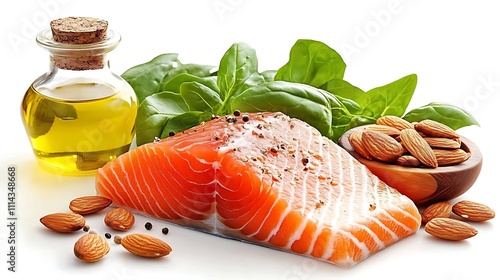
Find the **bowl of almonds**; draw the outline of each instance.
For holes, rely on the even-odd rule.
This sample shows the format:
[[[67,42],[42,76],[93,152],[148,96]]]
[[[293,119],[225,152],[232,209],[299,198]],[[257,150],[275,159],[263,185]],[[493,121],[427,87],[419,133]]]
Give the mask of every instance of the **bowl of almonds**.
[[[459,134],[447,125],[428,119],[412,123],[395,116],[385,116],[378,118],[375,124],[360,126],[347,131],[339,140],[339,145],[346,150],[383,181],[411,199],[418,205],[424,205],[455,198],[466,192],[474,183],[479,175],[482,165],[482,155],[479,149],[473,142]]]

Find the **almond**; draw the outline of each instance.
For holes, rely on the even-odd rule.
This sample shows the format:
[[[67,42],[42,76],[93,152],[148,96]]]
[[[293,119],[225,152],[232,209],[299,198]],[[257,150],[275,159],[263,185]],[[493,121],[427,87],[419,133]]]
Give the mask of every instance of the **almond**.
[[[458,241],[466,239],[475,236],[478,232],[476,229],[467,223],[453,219],[449,218],[433,218],[426,224],[424,230],[428,233],[436,237],[447,240]]]
[[[409,155],[403,155],[401,156],[394,162],[398,165],[410,167],[417,167],[421,165],[421,163],[418,159],[413,156]]]
[[[428,136],[435,137],[441,137],[453,139],[457,138],[461,138],[460,137],[453,129],[446,125],[439,122],[433,120],[427,119],[428,120],[423,120],[416,124],[414,126],[417,131],[421,131],[423,133]]]
[[[95,262],[103,258],[110,250],[110,246],[103,237],[97,234],[93,233],[89,233],[84,235],[77,240],[74,246],[74,253],[77,258],[85,262]]]
[[[69,209],[73,212],[78,214],[85,215],[96,213],[104,209],[109,206],[112,202],[112,200],[108,198],[101,196],[84,196],[82,197],[76,198],[71,201],[69,205]]]
[[[388,135],[392,137],[396,137],[399,136],[400,132],[400,130],[396,128],[390,126],[384,125],[378,125],[374,124],[376,125],[368,125],[364,128],[367,130],[369,130],[381,132]]]
[[[376,159],[385,162],[393,162],[403,154],[403,148],[400,143],[393,138],[383,133],[375,131],[364,130],[362,136],[362,145],[371,156]]]
[[[401,130],[407,128],[413,128],[413,125],[409,122],[399,117],[390,115],[380,117],[376,120],[376,124],[380,125],[384,125],[396,128],[396,129]]]
[[[429,206],[423,211],[421,215],[422,219],[422,223],[426,223],[433,219],[434,218],[449,218],[452,212],[452,205],[448,201],[444,201],[442,202],[438,202],[433,204]]]
[[[120,242],[123,247],[130,252],[134,254],[139,256],[151,258],[155,258],[165,256],[169,254],[173,249],[164,241],[154,237],[148,235],[142,234],[129,234],[122,238]]]
[[[425,165],[434,168],[438,167],[438,163],[435,154],[430,146],[416,130],[412,129],[402,129],[400,135],[402,143],[407,150],[412,155]]]
[[[451,149],[456,149],[460,148],[461,144],[462,143],[460,143],[454,139],[445,138],[441,137],[424,137],[424,139],[432,148]]]
[[[435,149],[433,150],[437,160],[439,166],[455,165],[463,162],[467,160],[470,156],[470,154],[461,149],[454,149],[450,150],[440,149]]]
[[[48,228],[58,232],[65,233],[74,232],[79,230],[83,228],[86,222],[84,217],[82,215],[74,213],[54,213],[45,216],[40,219],[41,223]]]
[[[116,230],[121,231],[126,231],[128,230],[134,225],[135,221],[135,217],[131,212],[126,209],[122,208],[115,208],[107,213],[104,219],[105,224],[109,227]]]
[[[452,210],[455,214],[467,220],[478,222],[482,222],[491,219],[495,217],[495,212],[489,207],[481,203],[466,200],[462,200],[453,205]]]
[[[360,155],[365,158],[369,160],[372,160],[373,158],[364,147],[362,143],[362,136],[363,132],[361,130],[357,130],[350,134],[348,138],[349,142],[354,150]]]

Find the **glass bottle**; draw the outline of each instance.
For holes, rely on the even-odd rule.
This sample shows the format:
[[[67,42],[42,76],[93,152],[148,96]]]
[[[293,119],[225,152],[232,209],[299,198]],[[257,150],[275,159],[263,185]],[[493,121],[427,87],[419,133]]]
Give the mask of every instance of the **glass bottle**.
[[[72,17],[51,21],[51,28],[40,32],[36,39],[37,43],[51,54],[49,71],[37,78],[28,89],[22,101],[21,108],[22,119],[34,153],[39,162],[44,167],[59,174],[80,175],[94,174],[96,170],[123,153],[128,151],[135,133],[135,120],[137,112],[137,100],[134,90],[124,79],[112,72],[106,55],[118,46],[122,37],[116,31],[108,30],[106,21],[93,18]]]

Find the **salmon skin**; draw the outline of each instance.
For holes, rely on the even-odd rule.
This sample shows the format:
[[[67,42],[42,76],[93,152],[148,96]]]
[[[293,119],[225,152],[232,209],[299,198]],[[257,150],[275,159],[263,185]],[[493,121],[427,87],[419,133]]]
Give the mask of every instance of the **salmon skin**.
[[[99,169],[96,176],[96,190],[98,194],[112,199],[115,206],[125,207],[141,214],[220,235],[310,257],[344,267],[351,267],[371,255],[413,233],[420,227],[421,219],[417,208],[411,200],[380,180],[363,165],[335,143],[324,137],[314,128],[302,121],[291,118],[281,113],[254,113],[237,116],[219,117],[167,138],[137,147]]]

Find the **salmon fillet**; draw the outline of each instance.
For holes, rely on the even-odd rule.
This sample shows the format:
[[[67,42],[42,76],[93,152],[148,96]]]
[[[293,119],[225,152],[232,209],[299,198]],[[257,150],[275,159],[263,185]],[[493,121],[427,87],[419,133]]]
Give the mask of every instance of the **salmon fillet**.
[[[380,180],[363,165],[331,140],[320,135],[318,131],[304,122],[279,113],[253,113],[244,118],[231,116],[217,118],[167,138],[137,147],[101,168],[96,175],[96,189],[98,194],[112,199],[115,206],[125,207],[139,213],[178,224],[318,259],[344,267],[352,266],[384,248],[413,233],[420,227],[421,219],[417,208],[411,200]]]

